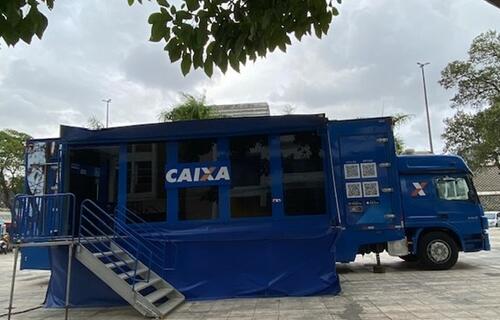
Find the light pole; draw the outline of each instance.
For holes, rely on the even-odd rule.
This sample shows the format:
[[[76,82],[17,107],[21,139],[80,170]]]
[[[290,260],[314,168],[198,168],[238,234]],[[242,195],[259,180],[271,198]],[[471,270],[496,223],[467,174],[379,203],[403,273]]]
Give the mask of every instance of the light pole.
[[[424,67],[429,64],[431,64],[429,62],[423,63],[417,62],[417,64],[421,69],[424,95],[426,112],[427,119],[427,123],[429,140],[430,152],[433,153],[433,147],[431,129],[430,117],[429,110],[427,94],[426,85],[425,74]]]
[[[108,128],[109,122],[109,104],[110,104],[112,100],[108,98],[109,99],[104,99],[101,101],[106,103],[106,128]]]

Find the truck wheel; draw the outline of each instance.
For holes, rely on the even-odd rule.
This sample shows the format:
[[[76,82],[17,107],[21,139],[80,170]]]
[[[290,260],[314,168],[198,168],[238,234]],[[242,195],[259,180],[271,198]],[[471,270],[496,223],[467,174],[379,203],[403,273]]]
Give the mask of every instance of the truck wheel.
[[[418,253],[419,261],[424,268],[432,270],[445,270],[454,266],[458,258],[458,247],[454,240],[447,234],[443,232],[432,232],[423,236],[419,242]]]
[[[409,255],[400,256],[398,257],[407,262],[414,262],[418,261],[418,256],[413,254],[407,254]]]

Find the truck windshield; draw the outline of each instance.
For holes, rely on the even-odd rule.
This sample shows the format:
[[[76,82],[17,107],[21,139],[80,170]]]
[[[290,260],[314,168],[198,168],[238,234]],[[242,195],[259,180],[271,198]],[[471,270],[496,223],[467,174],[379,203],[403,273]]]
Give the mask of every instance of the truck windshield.
[[[461,177],[446,177],[444,178],[437,179],[436,184],[439,198],[446,200],[469,200],[469,187],[465,178]]]

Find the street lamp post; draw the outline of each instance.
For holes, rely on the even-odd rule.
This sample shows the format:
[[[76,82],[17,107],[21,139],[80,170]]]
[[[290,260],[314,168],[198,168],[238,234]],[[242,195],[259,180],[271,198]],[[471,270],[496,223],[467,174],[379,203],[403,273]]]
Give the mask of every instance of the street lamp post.
[[[425,74],[424,67],[429,64],[431,64],[429,62],[423,63],[417,62],[417,64],[421,69],[424,95],[426,112],[427,119],[427,123],[429,140],[430,152],[433,153],[433,144],[432,140],[431,127],[429,110],[427,94],[426,85]]]
[[[112,100],[110,99],[104,99],[101,101],[106,103],[106,128],[108,128],[109,124],[109,104],[110,104]]]

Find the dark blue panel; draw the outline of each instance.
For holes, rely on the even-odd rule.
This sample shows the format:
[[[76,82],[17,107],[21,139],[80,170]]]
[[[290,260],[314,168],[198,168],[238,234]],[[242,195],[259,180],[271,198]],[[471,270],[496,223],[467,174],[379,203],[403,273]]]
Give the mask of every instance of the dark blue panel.
[[[403,215],[400,196],[399,182],[391,118],[374,118],[343,121],[333,121],[328,124],[334,172],[342,224],[345,228],[340,237],[337,248],[337,261],[347,262],[353,260],[361,246],[382,243],[389,241],[403,239],[405,235],[402,227]],[[357,168],[357,174],[347,175],[348,165]],[[359,193],[346,193],[351,186],[358,186]],[[367,170],[362,174],[364,168],[371,168],[372,170]],[[369,190],[373,191],[371,193],[365,192]]]
[[[43,270],[50,270],[49,256],[48,247],[26,247],[21,249],[21,260],[20,269],[22,270],[26,269]]]
[[[110,288],[75,258],[73,258],[72,265],[71,290],[70,293],[70,306],[81,306],[92,307],[113,306],[126,305],[126,302]],[[65,303],[66,284],[67,272],[68,250],[68,246],[55,246],[50,248],[51,274],[45,302],[47,307],[64,307]]]
[[[337,294],[340,290],[339,280],[335,268],[335,242],[338,236],[337,229],[328,226],[327,219],[312,219],[307,222],[280,222],[254,223],[244,222],[221,226],[203,227],[187,230],[174,230],[154,235],[155,240],[167,240],[166,254],[169,265],[173,264],[174,270],[154,270],[159,274],[163,273],[166,279],[190,299],[208,299],[259,296],[299,296],[321,294]],[[86,306],[105,305],[114,305],[120,302],[114,293],[76,261],[73,273],[74,277],[71,296],[72,305]],[[67,255],[67,248],[54,248],[52,252],[53,270],[48,295],[48,306],[63,306]]]
[[[218,138],[237,135],[257,134],[262,133],[267,134],[308,130],[315,129],[325,124],[328,120],[322,115],[288,115],[284,116],[264,117],[230,118],[160,123],[111,128],[99,130],[91,130],[83,128],[61,126],[61,138],[65,143],[76,144],[108,143],[124,141],[128,142],[145,141],[167,141],[204,137],[202,138],[214,137]]]
[[[403,155],[398,157],[398,168],[400,173],[409,174],[422,174],[450,172],[472,173],[461,157],[454,155]]]

